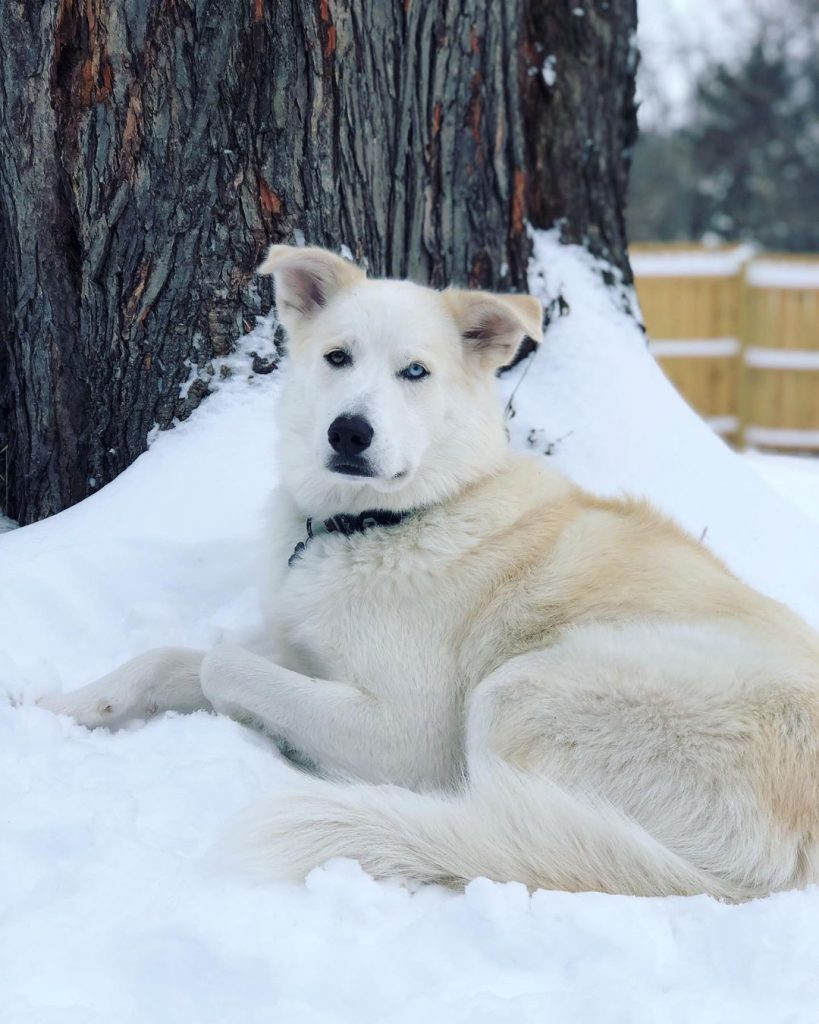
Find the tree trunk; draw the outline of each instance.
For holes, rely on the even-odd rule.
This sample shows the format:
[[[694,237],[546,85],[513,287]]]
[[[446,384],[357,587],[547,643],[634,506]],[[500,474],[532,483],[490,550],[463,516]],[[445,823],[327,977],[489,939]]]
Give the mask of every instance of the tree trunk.
[[[635,76],[638,62],[636,0],[568,0],[529,0],[525,16],[525,55],[529,69],[540,66],[541,74],[527,73],[522,102],[528,180],[527,217],[537,227],[560,225],[563,242],[582,244],[621,272],[624,284],[633,282],[627,252],[625,220],[629,168],[637,134]]]
[[[230,347],[245,323],[270,304],[269,284],[254,280],[253,269],[267,243],[298,238],[337,249],[343,243],[375,273],[509,290],[526,288],[527,220],[541,227],[560,220],[565,240],[582,241],[628,273],[622,218],[629,150],[634,134],[633,77],[634,0],[140,0],[4,0],[0,12],[0,446],[6,512],[27,523],[73,504],[110,480],[144,450],[149,431],[188,414],[208,389],[199,379],[181,398],[180,386]]]

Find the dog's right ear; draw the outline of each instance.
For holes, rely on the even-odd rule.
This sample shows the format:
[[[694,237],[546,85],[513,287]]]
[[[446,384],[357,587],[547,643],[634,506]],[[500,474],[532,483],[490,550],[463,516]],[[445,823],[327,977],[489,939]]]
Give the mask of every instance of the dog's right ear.
[[[265,259],[258,269],[259,274],[274,276],[276,288],[276,304],[280,319],[288,331],[300,321],[313,315],[324,306],[341,289],[366,278],[365,272],[353,263],[322,248],[272,245]]]

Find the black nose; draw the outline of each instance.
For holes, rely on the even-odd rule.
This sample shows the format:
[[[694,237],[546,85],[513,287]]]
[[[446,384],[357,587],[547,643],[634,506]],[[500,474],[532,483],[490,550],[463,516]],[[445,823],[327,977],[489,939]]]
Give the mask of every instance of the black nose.
[[[331,446],[338,453],[345,456],[354,456],[359,454],[370,446],[374,432],[368,421],[360,416],[339,416],[331,424],[328,431],[328,439]]]

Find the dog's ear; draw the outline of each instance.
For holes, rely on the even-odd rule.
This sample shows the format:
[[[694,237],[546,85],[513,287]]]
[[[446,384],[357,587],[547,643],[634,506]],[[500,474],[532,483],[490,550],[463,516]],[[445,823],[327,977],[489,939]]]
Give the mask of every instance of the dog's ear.
[[[365,272],[351,262],[326,250],[316,247],[299,247],[284,245],[272,245],[258,271],[261,275],[274,275],[276,290],[276,304],[280,319],[288,329],[302,319],[312,316],[320,309],[342,288],[365,278]]]
[[[511,362],[524,337],[528,336],[538,344],[542,339],[542,304],[534,296],[522,294],[498,296],[487,292],[450,289],[442,294],[461,334],[466,350],[480,360],[482,367],[494,370]]]

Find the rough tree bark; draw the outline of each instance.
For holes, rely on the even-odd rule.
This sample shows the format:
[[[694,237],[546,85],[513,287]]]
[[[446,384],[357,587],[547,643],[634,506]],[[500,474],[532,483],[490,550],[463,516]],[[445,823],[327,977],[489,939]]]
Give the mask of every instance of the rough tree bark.
[[[633,96],[635,0],[120,0],[5,0],[0,6],[0,452],[0,507],[26,523],[69,506],[111,479],[144,450],[149,431],[189,412],[207,389],[198,381],[182,400],[179,386],[229,347],[248,321],[271,302],[267,284],[254,281],[253,270],[266,244],[302,236],[317,245],[346,245],[377,274],[406,275],[437,285],[453,282],[500,289],[523,289],[529,247],[525,225],[560,222],[565,239],[585,242],[628,274],[623,217],[629,150],[635,131]]]
[[[527,217],[538,228],[560,224],[563,241],[582,244],[620,271],[625,285],[633,282],[628,260],[625,215],[630,164],[637,133],[635,78],[638,61],[636,0],[599,0],[579,3],[531,0],[525,8],[524,63],[530,69],[539,65],[541,75],[527,74],[522,96],[527,182]]]

